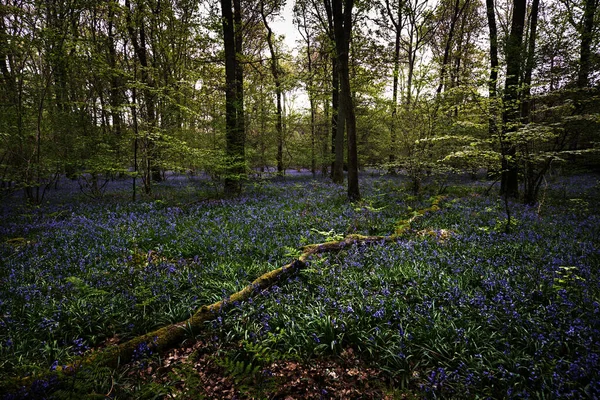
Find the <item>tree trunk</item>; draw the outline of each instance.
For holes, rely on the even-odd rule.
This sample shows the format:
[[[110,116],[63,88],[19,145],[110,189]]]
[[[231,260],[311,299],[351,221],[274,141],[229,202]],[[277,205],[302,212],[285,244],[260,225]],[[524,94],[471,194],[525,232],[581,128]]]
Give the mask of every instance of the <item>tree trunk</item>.
[[[454,33],[456,28],[456,24],[460,15],[467,5],[469,1],[465,0],[465,2],[461,8],[459,8],[460,4],[460,0],[455,0],[452,18],[450,22],[450,26],[448,36],[446,40],[443,57],[440,75],[440,81],[437,88],[436,93],[440,94],[444,88],[445,84],[446,75],[446,71],[450,56],[450,52],[454,38]]]
[[[342,0],[333,0],[332,6],[333,10],[334,28],[336,48],[336,53],[339,65],[340,89],[340,103],[338,115],[343,113],[347,136],[348,166],[348,198],[353,201],[360,200],[360,194],[358,182],[358,160],[356,142],[356,120],[350,84],[349,67],[349,52],[352,28],[352,18],[353,0],[345,0],[343,10],[342,9]],[[337,135],[343,135],[343,130],[341,130],[338,122],[338,126]]]
[[[589,76],[592,60],[591,56],[592,54],[591,50],[594,33],[594,20],[598,4],[598,0],[584,0],[584,13],[580,25],[580,31],[581,39],[580,48],[579,67],[577,81],[577,88],[584,89],[589,86]],[[577,127],[573,132],[569,147],[570,150],[578,150],[579,144],[581,133]],[[583,107],[581,101],[575,104],[575,114],[583,114]],[[571,154],[570,159],[572,160],[576,157]]]
[[[495,136],[498,132],[496,121],[496,115],[497,111],[496,102],[497,90],[498,68],[498,40],[494,4],[494,0],[486,0],[486,7],[489,31],[490,39],[490,75],[488,84],[489,106],[489,116],[488,120],[489,126],[489,133],[490,137]]]
[[[243,32],[241,0],[233,0],[234,25],[235,37],[235,54],[236,100],[236,112],[237,116],[236,121],[236,159],[238,160],[235,166],[239,189],[240,191],[242,181],[246,176],[245,143],[245,122],[244,99],[244,88],[243,57]]]
[[[337,53],[337,44],[333,52],[336,54],[331,58],[332,64],[332,112],[331,116],[332,136],[332,153],[334,157],[331,174],[333,182],[339,184],[343,183],[344,179],[343,169],[344,153],[343,145],[344,143],[344,137],[345,117],[339,114],[340,108],[340,89],[339,60]],[[333,11],[332,7],[331,0],[325,0],[324,3],[328,19],[329,34],[331,41],[335,43],[335,31]]]
[[[527,56],[525,64],[525,70],[523,76],[521,110],[521,118],[524,123],[528,123],[530,111],[531,84],[533,67],[534,67],[535,44],[537,36],[537,25],[539,5],[539,0],[533,0],[531,11],[531,18],[529,26],[530,27],[527,48]]]
[[[394,172],[395,168],[393,164],[396,160],[396,144],[397,140],[396,131],[396,123],[398,107],[398,91],[399,81],[400,59],[400,49],[402,29],[402,3],[400,0],[395,17],[392,12],[389,0],[386,0],[386,8],[389,17],[394,27],[395,38],[394,47],[393,72],[392,103],[392,110],[390,128],[390,148],[389,161],[391,165],[390,167],[390,171]]]
[[[132,18],[133,11],[129,0],[125,0],[125,4],[127,8],[127,27],[130,39],[136,56],[140,64],[140,72],[142,81],[145,85],[142,91],[146,113],[145,118],[146,126],[144,130],[146,133],[143,141],[144,155],[145,160],[144,185],[145,190],[148,195],[151,191],[151,180],[160,181],[161,179],[160,170],[156,167],[154,162],[156,147],[154,141],[148,133],[153,134],[156,127],[156,97],[153,91],[154,85],[154,81],[149,71],[150,66],[148,60],[148,55],[146,43],[146,31],[144,25],[143,16],[140,16],[141,21],[133,21]]]
[[[239,33],[240,26],[234,19],[231,0],[221,0],[222,18],[224,37],[226,80],[226,159],[225,193],[229,195],[237,195],[241,190],[241,180],[245,171],[244,141],[243,100],[243,93],[239,91],[244,83],[239,81],[243,76],[239,62],[239,51],[242,45],[238,42],[241,37]],[[236,10],[236,20],[241,13]],[[234,0],[238,7],[240,1]]]
[[[534,65],[535,45],[537,34],[537,25],[539,5],[539,0],[533,0],[531,11],[531,19],[529,25],[529,34],[527,48],[527,55],[523,80],[523,88],[521,106],[521,117],[522,123],[526,124],[530,122],[531,94],[531,85],[532,73]],[[529,205],[535,204],[537,199],[539,184],[550,165],[548,161],[547,166],[537,171],[535,164],[528,158],[530,143],[525,143],[526,153],[525,167],[524,176],[524,202]]]
[[[119,109],[123,102],[122,86],[120,77],[117,72],[117,65],[116,63],[117,57],[115,41],[115,34],[113,29],[115,17],[114,9],[115,5],[111,4],[109,7],[108,24],[108,41],[107,45],[108,49],[108,64],[111,69],[110,74],[110,101],[113,132],[120,137],[122,132],[122,122],[121,113]]]
[[[323,177],[327,176],[329,172],[328,169],[330,165],[329,161],[330,151],[328,143],[329,135],[329,126],[326,121],[331,121],[330,116],[330,103],[327,99],[323,99],[323,116],[324,122],[319,125],[324,127],[319,131],[324,131],[323,135],[322,146],[322,154],[323,160],[321,169]]]
[[[594,29],[594,19],[598,5],[598,0],[584,0],[584,12],[581,30],[580,59],[577,84],[578,88],[585,88],[589,86],[589,75],[591,64],[591,57],[592,53],[591,51]]]
[[[282,106],[282,94],[280,70],[278,58],[273,41],[273,32],[268,24],[267,17],[264,10],[264,0],[261,0],[261,14],[264,25],[267,31],[267,42],[271,56],[271,72],[275,83],[276,99],[276,123],[277,145],[277,153],[276,158],[278,175],[283,175],[283,141]]]
[[[503,126],[501,138],[502,167],[501,190],[501,194],[511,197],[518,198],[518,166],[515,159],[516,155],[516,150],[515,145],[508,142],[506,138],[508,133],[516,131],[517,125],[520,121],[520,111],[518,105],[519,97],[519,77],[521,76],[522,46],[526,9],[526,0],[513,0],[513,11],[511,29],[507,42],[506,49],[506,57],[507,61],[504,99],[503,120]]]
[[[406,88],[405,103],[405,107],[408,111],[410,109],[412,98],[412,82],[414,71],[415,62],[416,54],[416,49],[413,49],[413,39],[411,35],[408,48],[407,54],[408,52],[408,64],[407,79]]]

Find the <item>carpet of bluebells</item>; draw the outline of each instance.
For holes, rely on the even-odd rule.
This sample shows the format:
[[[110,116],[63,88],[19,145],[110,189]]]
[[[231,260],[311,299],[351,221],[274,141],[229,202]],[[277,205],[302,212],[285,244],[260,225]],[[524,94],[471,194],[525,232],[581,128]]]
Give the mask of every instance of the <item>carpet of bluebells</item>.
[[[595,176],[555,178],[543,191],[543,203],[533,208],[510,202],[511,216],[508,234],[505,204],[495,194],[485,195],[490,182],[451,182],[440,210],[417,219],[397,242],[352,246],[338,253],[315,256],[304,271],[247,302],[241,303],[206,326],[218,342],[238,344],[239,352],[260,345],[281,356],[304,360],[337,356],[350,350],[388,375],[389,385],[431,397],[600,398],[600,184]],[[413,210],[429,206],[432,193],[413,197],[401,177],[364,176],[361,181],[362,202],[351,204],[346,201],[344,187],[306,177],[248,183],[244,194],[237,199],[196,201],[206,193],[198,181],[168,181],[154,191],[156,196],[132,202],[119,183],[101,199],[90,199],[60,185],[42,206],[26,206],[14,195],[0,202],[0,380],[54,369],[93,348],[120,341],[170,323],[182,321],[202,305],[211,303],[239,290],[261,274],[289,262],[301,245],[321,242],[352,233],[384,235],[393,233],[398,222],[411,216]]]
[[[506,233],[506,214],[501,200],[474,193],[464,197],[449,198],[442,210],[415,221],[412,233],[392,244],[356,245],[340,253],[314,258],[309,268],[296,277],[263,293],[260,298],[239,306],[219,321],[223,340],[258,342],[279,352],[307,357],[342,354],[348,347],[388,373],[392,382],[402,388],[416,387],[419,396],[457,398],[600,398],[600,212],[597,181],[571,179],[565,188],[565,182],[554,186],[553,199],[537,209],[513,203],[510,233]]]

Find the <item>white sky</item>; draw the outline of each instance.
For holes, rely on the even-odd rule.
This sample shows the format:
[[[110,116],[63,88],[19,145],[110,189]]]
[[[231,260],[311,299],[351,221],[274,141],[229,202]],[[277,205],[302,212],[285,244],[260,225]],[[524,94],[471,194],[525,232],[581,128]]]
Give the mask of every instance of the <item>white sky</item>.
[[[291,55],[296,56],[298,52],[297,45],[298,45],[297,41],[301,40],[301,36],[293,22],[293,9],[295,0],[287,0],[284,8],[280,16],[276,18],[271,24],[272,29],[275,34],[279,36],[283,35],[285,43]],[[303,88],[298,88],[286,94],[286,107],[290,110],[297,110],[295,111],[307,110],[309,107],[308,97]]]
[[[294,0],[287,0],[283,11],[279,17],[272,23],[272,28],[275,34],[285,36],[285,42],[288,48],[295,54],[296,41],[301,38],[296,26],[293,23],[293,14]]]

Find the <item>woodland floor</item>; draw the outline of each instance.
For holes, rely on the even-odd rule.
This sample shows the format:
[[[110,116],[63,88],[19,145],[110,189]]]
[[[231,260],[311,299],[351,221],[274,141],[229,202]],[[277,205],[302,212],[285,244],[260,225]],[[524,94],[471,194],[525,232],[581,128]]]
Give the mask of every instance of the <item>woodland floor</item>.
[[[600,185],[596,175],[551,176],[536,208],[510,202],[511,220],[507,221],[505,205],[486,181],[471,181],[463,176],[428,180],[421,195],[410,194],[403,176],[362,175],[363,201],[348,204],[342,187],[298,173],[285,179],[250,181],[242,197],[223,201],[208,180],[173,176],[155,188],[152,197],[143,196],[131,203],[128,181],[109,182],[104,196],[94,198],[86,188],[66,181],[50,191],[41,207],[25,206],[15,195],[2,199],[0,233],[0,385],[5,399],[36,398],[191,399],[202,398],[366,398],[576,398],[600,396],[599,358],[600,354]],[[133,341],[163,326],[185,321],[203,306],[227,299],[258,277],[302,258],[301,268],[245,298],[231,302],[200,325],[174,325],[185,331],[177,345],[162,349],[160,339]],[[133,351],[117,369],[100,363],[87,364],[72,373],[69,366],[129,343],[135,343]],[[314,243],[323,243],[336,250],[303,254]]]

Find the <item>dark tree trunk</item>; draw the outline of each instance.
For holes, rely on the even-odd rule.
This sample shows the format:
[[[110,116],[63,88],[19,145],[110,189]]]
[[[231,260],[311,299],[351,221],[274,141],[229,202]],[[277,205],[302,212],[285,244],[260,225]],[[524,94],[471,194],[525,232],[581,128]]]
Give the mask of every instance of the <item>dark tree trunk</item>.
[[[520,121],[520,112],[518,104],[519,98],[519,79],[521,75],[522,51],[522,47],[526,8],[526,0],[513,0],[513,11],[511,28],[506,47],[506,55],[507,63],[505,89],[503,101],[504,105],[503,114],[503,126],[501,138],[502,167],[501,188],[501,194],[511,197],[518,198],[518,166],[515,159],[516,155],[516,149],[515,145],[507,141],[507,134],[516,131],[516,126]]]
[[[592,60],[591,58],[592,54],[591,50],[594,33],[594,20],[598,4],[598,0],[584,0],[584,13],[580,25],[580,33],[581,37],[580,48],[579,67],[577,81],[577,88],[584,89],[589,86],[589,76]],[[577,127],[573,132],[569,147],[570,150],[577,150],[579,147],[581,132]],[[574,110],[575,114],[583,114],[583,106],[582,102],[576,102]],[[571,154],[570,159],[574,160],[575,156]]]
[[[334,56],[331,58],[332,62],[332,112],[331,117],[332,139],[332,154],[334,158],[332,165],[331,175],[333,182],[341,184],[344,180],[343,168],[344,152],[344,131],[345,121],[344,116],[339,114],[340,108],[340,89],[339,60],[337,53],[337,45],[334,49]],[[331,41],[335,43],[335,31],[333,11],[331,0],[325,0],[324,3],[328,19],[329,34]],[[339,133],[341,127],[341,134]]]
[[[146,114],[144,119],[146,123],[145,131],[153,134],[157,126],[156,119],[156,97],[153,90],[154,86],[154,80],[149,72],[150,66],[148,59],[148,55],[146,41],[146,32],[142,15],[134,22],[132,19],[133,11],[129,0],[125,0],[125,4],[127,8],[127,27],[130,39],[134,49],[135,54],[140,65],[140,72],[142,81],[145,86],[142,91],[143,95]],[[144,140],[145,161],[144,170],[144,188],[147,194],[151,192],[151,180],[158,181],[162,180],[160,170],[155,164],[154,160],[156,157],[156,147],[155,140],[146,134]]]
[[[267,17],[264,10],[264,0],[261,0],[261,14],[264,25],[267,31],[267,42],[271,56],[271,72],[275,83],[276,101],[276,120],[277,148],[276,163],[277,161],[277,171],[278,175],[283,175],[283,134],[282,111],[282,93],[281,76],[278,58],[273,41],[273,34],[272,30],[268,24]]]
[[[237,43],[241,36],[239,32],[240,26],[236,22],[239,13],[236,8],[235,19],[231,0],[221,0],[223,32],[224,38],[226,81],[226,159],[225,193],[229,195],[237,195],[241,190],[241,180],[245,170],[244,141],[243,101],[243,92],[240,91],[243,84],[240,80],[244,75],[240,72],[239,57],[242,43]],[[234,0],[238,7],[240,1]],[[241,11],[239,14],[241,19]]]
[[[490,104],[488,121],[489,125],[489,133],[491,137],[495,136],[498,132],[496,121],[496,115],[497,111],[496,102],[497,90],[498,68],[498,40],[494,4],[494,0],[486,0],[486,7],[489,31],[490,39],[490,76],[488,84],[488,91]]]
[[[6,88],[6,95],[14,100],[14,95],[16,98],[17,89],[16,80],[14,76],[14,71],[9,66],[8,60],[11,55],[8,51],[9,49],[9,45],[7,41],[8,35],[4,22],[3,16],[0,16],[0,71],[2,74],[3,81]]]
[[[463,6],[459,8],[460,4],[460,0],[456,0],[453,9],[453,14],[450,23],[449,31],[445,46],[444,51],[440,75],[440,81],[436,90],[437,94],[440,94],[446,85],[445,86],[447,64],[448,65],[450,57],[450,52],[454,38],[454,33],[456,28],[456,24],[458,20],[460,15],[464,10],[468,4],[470,0],[465,0]]]
[[[331,104],[327,99],[323,99],[323,118],[325,122],[323,124],[319,124],[324,126],[323,130],[322,151],[323,162],[322,165],[321,170],[323,177],[330,175],[328,169],[330,166],[329,161],[329,157],[331,154],[329,147],[329,127],[326,121],[330,121],[330,112]]]
[[[531,87],[532,73],[534,66],[535,45],[537,34],[537,25],[539,5],[539,0],[533,0],[531,11],[531,19],[529,25],[529,34],[527,46],[527,50],[524,74],[523,75],[521,110],[521,116],[523,123],[529,122]]]
[[[539,0],[533,0],[532,4],[530,21],[529,26],[529,34],[527,46],[527,56],[525,64],[525,69],[523,77],[523,83],[521,107],[521,117],[522,123],[526,124],[530,122],[531,100],[531,85],[532,73],[534,66],[535,45],[537,34],[537,25],[539,5]],[[538,169],[534,163],[529,159],[530,143],[525,143],[523,151],[526,155],[524,170],[524,202],[529,205],[534,205],[537,201],[539,186],[546,172],[550,165],[549,161],[545,163],[544,167]]]
[[[110,88],[110,102],[113,131],[117,136],[121,136],[122,130],[122,122],[121,113],[119,109],[123,103],[122,83],[117,71],[117,59],[115,39],[115,34],[113,29],[115,17],[114,9],[115,5],[111,4],[109,7],[108,24],[108,64],[111,69]]]
[[[399,2],[395,15],[394,14],[391,9],[390,1],[386,0],[386,10],[394,28],[395,39],[394,44],[393,76],[392,99],[392,110],[390,128],[390,148],[389,161],[391,165],[390,171],[395,172],[395,168],[393,164],[396,160],[396,144],[397,140],[396,129],[396,123],[398,107],[398,91],[399,81],[400,59],[400,49],[402,29],[402,2]]]
[[[334,0],[332,5],[333,11],[334,26],[336,49],[336,53],[339,65],[340,89],[340,99],[339,114],[344,113],[345,126],[347,135],[348,169],[348,196],[350,200],[355,201],[360,199],[360,194],[358,182],[358,160],[356,142],[356,120],[350,84],[349,65],[349,52],[352,28],[352,18],[353,0],[345,0],[344,5],[342,10],[342,0]],[[340,130],[339,121],[337,135],[343,135],[343,130]]]
[[[589,86],[589,76],[591,64],[591,48],[593,37],[594,23],[594,19],[598,5],[598,0],[584,0],[584,12],[581,30],[580,61],[577,84],[578,88],[585,88]]]
[[[238,186],[241,191],[241,182],[245,177],[246,172],[245,153],[245,122],[244,99],[244,85],[243,62],[243,32],[241,0],[233,0],[233,4],[234,20],[236,61],[235,66],[236,88],[236,110],[237,116],[236,120],[237,124],[236,129],[236,158],[238,161],[236,167],[236,174],[238,177]]]
[[[332,149],[331,149],[334,159],[332,166],[332,178],[333,182],[341,184],[344,180],[343,169],[344,149],[343,151],[344,140],[343,131],[344,133],[345,120],[343,115],[339,115],[340,103],[339,74],[339,70],[337,57],[332,57],[332,98],[331,117],[332,139]],[[342,128],[342,135],[339,134],[339,128],[340,124]]]

